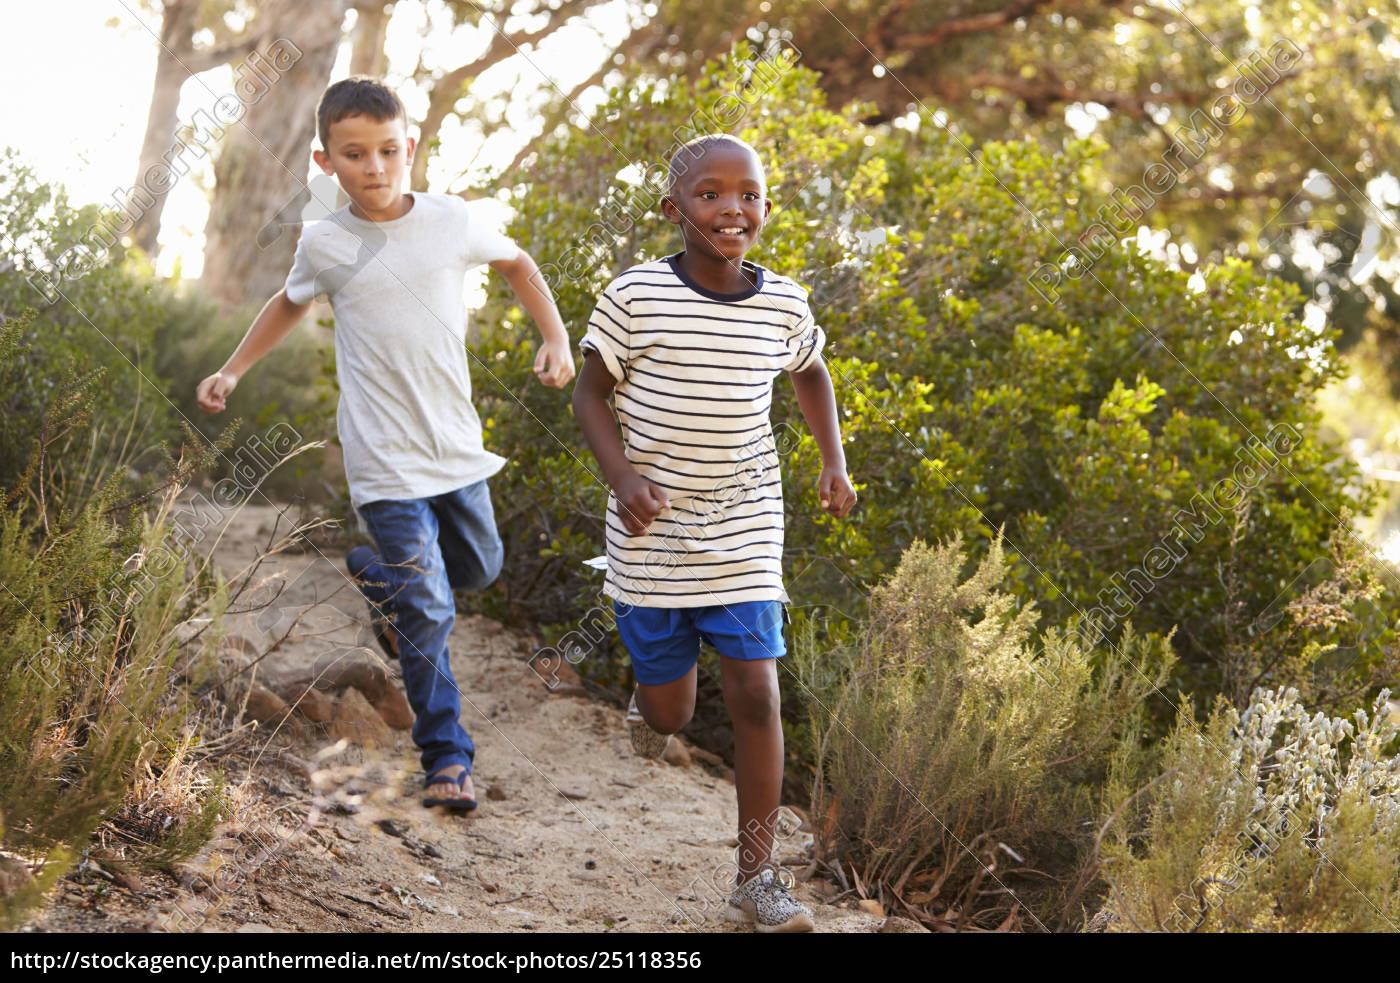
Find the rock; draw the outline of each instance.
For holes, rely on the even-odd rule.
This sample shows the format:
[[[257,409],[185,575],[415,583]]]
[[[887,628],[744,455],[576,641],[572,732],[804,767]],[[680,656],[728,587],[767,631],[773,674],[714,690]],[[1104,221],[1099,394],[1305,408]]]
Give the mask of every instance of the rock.
[[[879,931],[883,934],[932,934],[928,928],[914,920],[898,916],[891,916],[886,918]]]
[[[883,907],[879,902],[873,899],[863,899],[857,902],[857,907],[860,911],[876,916],[874,917],[885,918],[885,913]]]
[[[493,801],[503,801],[508,798],[508,794],[503,788],[495,784],[491,784],[486,791],[486,798]]]
[[[551,693],[565,695],[564,690],[582,689],[582,679],[568,662],[553,647],[531,652],[526,660],[531,670]]]
[[[572,800],[582,800],[588,798],[588,791],[578,788],[562,787],[558,790],[564,798]]]
[[[144,894],[144,887],[141,881],[131,873],[127,871],[117,870],[113,872],[114,882],[123,888],[135,894]]]
[[[252,685],[248,695],[245,712],[248,717],[261,723],[272,725],[283,719],[288,710],[286,702],[276,694],[256,681]]]
[[[400,730],[410,729],[414,721],[413,712],[385,662],[377,653],[365,648],[338,648],[317,658],[312,665],[268,670],[267,685],[289,703],[294,702],[308,690],[314,688],[324,692],[352,688],[358,690],[388,726]],[[316,719],[309,714],[307,719]]]
[[[249,921],[235,930],[235,934],[263,934],[267,933],[278,934],[277,930],[269,926],[259,923]]]
[[[311,686],[289,701],[293,709],[308,720],[317,723],[328,723],[335,717],[335,706],[330,697]]]
[[[399,838],[404,838],[405,831],[400,824],[391,819],[380,819],[376,824],[380,830],[388,835]]]
[[[676,767],[689,767],[692,762],[689,750],[683,742],[677,738],[673,738],[668,744],[662,756],[665,762]]]
[[[394,743],[393,731],[358,688],[348,688],[337,694],[333,718],[327,726],[327,736],[333,740],[344,739],[362,746],[392,747]]]
[[[396,687],[391,687],[378,700],[372,701],[372,705],[389,727],[398,730],[410,730],[415,720],[415,716],[403,692]]]

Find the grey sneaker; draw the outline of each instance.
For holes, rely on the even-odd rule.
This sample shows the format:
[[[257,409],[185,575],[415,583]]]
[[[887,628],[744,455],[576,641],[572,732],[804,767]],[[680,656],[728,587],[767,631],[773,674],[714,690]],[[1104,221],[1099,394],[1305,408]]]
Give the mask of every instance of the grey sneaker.
[[[670,742],[671,735],[658,733],[648,725],[638,709],[635,688],[627,709],[626,724],[634,753],[641,757],[655,760],[661,758]]]
[[[735,889],[730,896],[726,916],[729,921],[754,923],[759,933],[789,933],[814,931],[814,924],[811,911],[792,897],[781,876],[769,866]]]

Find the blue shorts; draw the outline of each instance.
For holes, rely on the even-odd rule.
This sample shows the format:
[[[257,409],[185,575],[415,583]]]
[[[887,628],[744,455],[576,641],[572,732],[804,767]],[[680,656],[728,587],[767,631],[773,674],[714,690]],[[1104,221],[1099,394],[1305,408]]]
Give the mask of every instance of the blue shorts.
[[[660,608],[629,605],[614,601],[613,606],[619,633],[630,654],[635,678],[642,685],[662,685],[682,678],[697,664],[701,640],[709,643],[724,657],[751,661],[783,657],[786,652],[783,630],[783,607],[779,601],[752,602],[684,608]]]

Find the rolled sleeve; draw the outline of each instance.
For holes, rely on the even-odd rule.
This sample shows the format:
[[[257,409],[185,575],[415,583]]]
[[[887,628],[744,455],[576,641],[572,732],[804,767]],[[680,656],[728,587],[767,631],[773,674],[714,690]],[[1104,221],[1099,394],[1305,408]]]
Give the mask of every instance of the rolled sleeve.
[[[798,372],[810,367],[819,357],[824,347],[825,337],[823,329],[816,324],[809,308],[805,310],[797,326],[787,337],[786,344],[790,357],[788,363],[782,368],[789,372]]]
[[[284,293],[291,303],[300,305],[308,303],[316,296],[315,281],[317,269],[310,255],[310,237],[304,228],[296,246],[292,267],[284,284]]]
[[[631,357],[630,316],[626,301],[613,283],[607,287],[590,316],[586,334],[580,345],[581,349],[595,351],[616,381],[623,381]]]

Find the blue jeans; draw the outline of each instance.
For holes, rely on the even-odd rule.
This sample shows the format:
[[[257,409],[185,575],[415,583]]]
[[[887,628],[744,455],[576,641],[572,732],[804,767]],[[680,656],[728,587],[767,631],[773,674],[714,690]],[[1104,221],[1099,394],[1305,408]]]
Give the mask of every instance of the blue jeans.
[[[460,694],[450,666],[447,640],[455,620],[454,588],[478,590],[493,584],[500,572],[504,556],[485,480],[446,493],[423,499],[373,501],[357,509],[377,547],[378,557],[359,573],[360,579],[375,582],[362,588],[368,600],[393,619],[406,697],[416,716],[411,735],[421,752],[421,763],[428,775],[460,763],[470,774],[476,748],[460,721]]]

